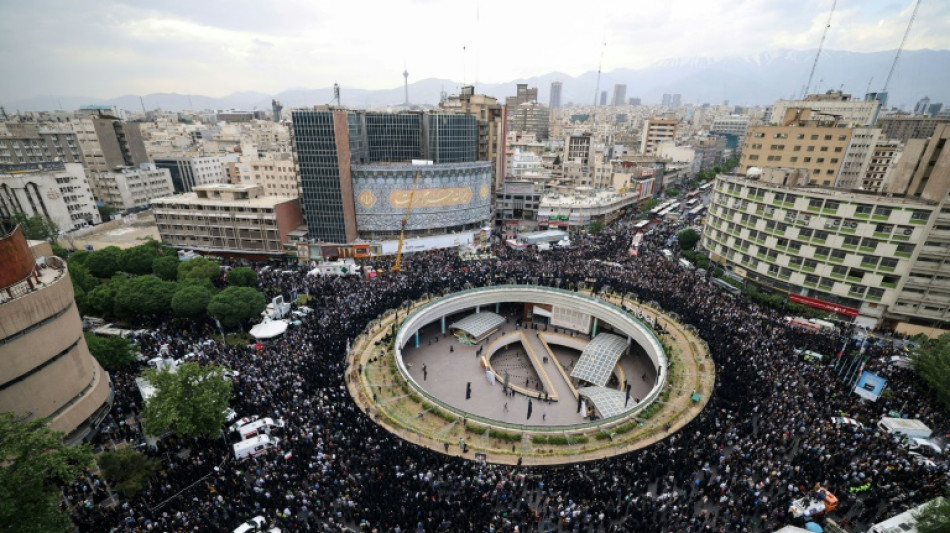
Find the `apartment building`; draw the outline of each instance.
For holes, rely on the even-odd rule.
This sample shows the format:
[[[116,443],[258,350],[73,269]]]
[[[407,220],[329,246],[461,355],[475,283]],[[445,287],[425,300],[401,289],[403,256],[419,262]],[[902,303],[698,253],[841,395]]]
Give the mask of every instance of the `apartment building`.
[[[99,190],[98,199],[108,205],[120,210],[126,210],[150,205],[153,199],[171,195],[175,192],[170,173],[167,169],[159,169],[152,163],[144,163],[137,168],[126,168],[96,173],[95,180]]]
[[[892,116],[881,117],[878,122],[881,128],[883,137],[887,139],[896,140],[906,143],[912,139],[925,139],[931,137],[938,126],[950,123],[950,117],[929,117],[917,116],[898,115]]]
[[[241,156],[237,162],[229,162],[224,165],[228,183],[261,185],[266,196],[294,196],[299,194],[300,186],[298,177],[293,159],[293,154],[289,152],[281,152],[279,153],[265,153],[262,157],[256,154]]]
[[[446,100],[440,103],[440,108],[448,112],[473,116],[477,119],[477,161],[491,161],[494,190],[498,190],[506,176],[506,124],[507,116],[504,105],[499,104],[496,98],[481,94],[474,94],[474,86],[463,86],[459,95],[449,96]]]
[[[52,124],[48,125],[33,123],[2,123],[0,127],[0,163],[10,164],[23,163],[59,162],[68,163],[84,163],[81,147],[75,132],[63,126]]]
[[[743,175],[752,167],[780,167],[805,169],[810,176],[809,181],[813,185],[834,186],[842,167],[854,130],[850,128],[830,127],[807,121],[791,125],[773,126],[761,126],[750,128],[742,154],[737,173]]]
[[[846,94],[840,91],[829,91],[823,94],[811,94],[800,100],[780,100],[773,105],[770,124],[775,125],[784,125],[788,111],[792,109],[809,109],[814,117],[820,115],[829,120],[833,120],[842,125],[850,127],[859,126],[871,126],[876,123],[881,104],[880,100],[869,96],[864,100],[854,100],[850,94]]]
[[[288,241],[288,234],[303,223],[299,199],[295,197],[282,197],[266,196],[261,186],[254,184],[220,184],[195,186],[193,192],[153,200],[153,211],[162,242],[177,248],[256,258],[264,258],[285,255],[284,243]]]
[[[92,192],[81,164],[75,163],[48,162],[42,163],[0,164],[0,217],[7,218],[18,212],[30,216],[39,215],[50,218],[63,232],[100,223],[101,217],[95,203]]]
[[[657,146],[662,142],[675,140],[679,120],[672,119],[660,119],[654,118],[644,121],[641,138],[640,153],[646,155],[652,155],[656,153]]]
[[[222,183],[227,180],[224,166],[225,160],[222,156],[191,153],[189,154],[175,154],[156,156],[154,162],[157,168],[167,169],[171,176],[174,187],[175,193],[190,192],[197,186]]]

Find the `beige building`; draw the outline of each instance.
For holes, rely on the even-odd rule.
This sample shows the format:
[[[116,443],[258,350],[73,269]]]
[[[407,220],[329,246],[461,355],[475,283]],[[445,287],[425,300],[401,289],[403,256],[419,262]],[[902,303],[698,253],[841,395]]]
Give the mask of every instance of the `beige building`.
[[[145,163],[136,168],[128,168],[96,173],[95,180],[97,187],[97,198],[108,205],[120,210],[126,210],[149,205],[152,199],[172,195],[174,190],[170,174],[167,169],[158,169],[153,163]]]
[[[801,100],[780,100],[774,104],[769,123],[773,125],[782,125],[789,110],[797,108],[811,110],[814,115],[823,115],[828,121],[833,119],[839,124],[851,127],[858,126],[870,126],[874,124],[880,109],[881,102],[876,99],[852,100],[852,95],[843,93],[839,91],[829,91],[823,94],[812,94]]]
[[[27,419],[48,419],[51,428],[65,433],[68,442],[76,443],[92,435],[111,407],[113,395],[109,375],[90,354],[83,335],[81,319],[75,303],[72,283],[65,262],[54,256],[48,242],[28,243],[19,227],[11,233],[0,237],[0,357],[0,411],[13,413]]]
[[[661,142],[675,140],[678,124],[678,120],[672,119],[649,119],[643,122],[643,128],[641,138],[640,153],[646,155],[654,155],[658,146]]]
[[[806,169],[810,177],[809,182],[816,185],[833,186],[840,171],[852,137],[854,129],[822,126],[810,120],[789,125],[751,127],[748,133],[737,173],[744,175],[750,167],[769,168],[787,168]]]
[[[61,125],[45,125],[34,123],[11,123],[0,123],[0,163],[34,163],[58,161],[66,163],[84,163],[83,155],[76,134]]]
[[[907,143],[911,139],[925,139],[931,137],[934,133],[937,127],[946,124],[950,124],[950,117],[928,117],[900,115],[898,116],[881,117],[878,122],[882,130],[883,137]]]
[[[293,159],[293,154],[289,152],[267,153],[259,157],[257,153],[241,156],[238,161],[225,163],[225,169],[229,183],[236,184],[256,184],[261,186],[266,196],[295,196],[299,194],[300,186]]]
[[[263,258],[284,255],[284,243],[288,241],[288,234],[303,223],[299,199],[295,196],[266,196],[261,186],[256,184],[217,184],[194,187],[194,192],[152,200],[153,212],[162,242],[178,248]]]
[[[497,191],[505,179],[506,173],[505,122],[506,118],[505,107],[497,102],[496,98],[480,94],[474,94],[474,86],[466,86],[461,89],[461,94],[449,96],[440,106],[444,110],[461,114],[475,116],[478,124],[478,146],[477,159],[481,161],[490,161],[492,165],[492,172],[494,187]]]

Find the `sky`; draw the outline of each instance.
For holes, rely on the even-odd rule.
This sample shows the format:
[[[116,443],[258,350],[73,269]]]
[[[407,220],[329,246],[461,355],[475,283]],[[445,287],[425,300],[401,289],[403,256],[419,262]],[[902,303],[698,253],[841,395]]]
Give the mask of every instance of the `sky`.
[[[638,68],[671,58],[745,56],[783,49],[805,50],[817,48],[834,0],[593,0],[589,1],[455,0],[283,0],[279,1],[209,0],[1,0],[0,5],[0,102],[42,95],[66,95],[109,98],[127,94],[170,92],[223,96],[244,90],[273,94],[289,89],[328,87],[335,82],[347,87],[386,89],[401,86],[404,67],[411,82],[431,77],[496,83],[558,71],[572,76],[597,69],[601,59],[605,73],[618,68]],[[895,49],[901,40],[915,0],[838,0],[824,49],[865,52]],[[950,1],[923,0],[905,49],[950,49]]]

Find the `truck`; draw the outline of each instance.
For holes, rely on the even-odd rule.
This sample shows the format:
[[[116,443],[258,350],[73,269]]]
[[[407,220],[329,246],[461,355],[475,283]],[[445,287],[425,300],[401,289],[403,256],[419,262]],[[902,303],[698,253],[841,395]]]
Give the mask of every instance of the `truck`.
[[[808,518],[837,510],[839,503],[837,497],[828,489],[818,486],[806,496],[792,502],[789,510],[793,517],[798,518]]]
[[[241,460],[248,457],[260,455],[278,446],[280,442],[279,438],[264,434],[238,442],[233,445],[234,454],[236,460]]]
[[[242,439],[248,439],[263,434],[270,434],[272,428],[284,428],[284,421],[280,419],[275,420],[271,418],[263,418],[244,425],[238,428],[237,431],[241,436]]]
[[[893,435],[902,435],[908,439],[929,439],[933,432],[927,425],[920,420],[916,419],[909,419],[886,417],[882,417],[877,426],[880,430]]]
[[[361,268],[353,259],[348,258],[335,261],[328,261],[312,265],[315,267],[307,273],[311,276],[361,276]]]

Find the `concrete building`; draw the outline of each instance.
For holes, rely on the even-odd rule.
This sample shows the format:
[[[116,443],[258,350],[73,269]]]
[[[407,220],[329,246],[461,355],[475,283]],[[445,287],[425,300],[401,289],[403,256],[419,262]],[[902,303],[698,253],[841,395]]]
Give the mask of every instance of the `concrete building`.
[[[633,106],[638,106],[642,105],[642,101],[641,98],[632,97],[628,99],[628,105]]]
[[[612,104],[614,106],[622,106],[626,104],[626,92],[627,86],[624,84],[615,84],[614,86]]]
[[[548,139],[550,128],[550,110],[538,102],[537,96],[538,92],[537,88],[529,88],[527,84],[517,84],[517,95],[506,98],[505,106],[507,115],[507,131],[513,131],[534,134],[537,139],[543,141]]]
[[[537,214],[543,190],[539,185],[530,181],[506,180],[501,191],[496,194],[495,208],[496,212],[495,220],[497,225],[507,228],[511,227],[520,230],[534,228],[537,222]]]
[[[51,125],[32,123],[3,123],[0,127],[0,163],[8,164],[25,163],[57,162],[70,163],[85,163],[77,135],[71,130],[61,125]]]
[[[557,109],[561,107],[562,83],[563,82],[557,81],[551,83],[549,105],[550,109]]]
[[[157,156],[154,161],[156,168],[167,169],[171,176],[175,193],[191,192],[197,186],[222,183],[226,182],[225,161],[221,156],[194,153],[190,154],[181,154]]]
[[[538,154],[528,151],[523,151],[516,149],[512,155],[510,163],[508,165],[508,178],[515,180],[521,179],[527,175],[539,175],[543,170],[542,158]]]
[[[266,196],[295,196],[299,194],[300,185],[293,159],[293,154],[289,152],[269,152],[260,157],[256,151],[252,154],[241,156],[237,162],[229,162],[224,165],[227,181],[234,184],[257,184],[261,186]]]
[[[823,120],[833,120],[843,126],[870,126],[874,125],[881,107],[881,100],[870,98],[863,100],[853,100],[852,95],[843,93],[839,91],[829,91],[823,94],[812,94],[807,96],[802,100],[780,100],[773,105],[770,124],[777,125],[787,124],[787,111],[794,108],[811,110],[812,116],[824,115]]]
[[[789,295],[792,300],[850,317],[873,327],[885,319],[885,312],[897,302],[900,288],[905,281],[937,209],[932,202],[810,187],[789,187],[735,175],[719,175],[716,180],[704,226],[702,242],[713,260],[724,263],[741,277]]]
[[[930,99],[925,96],[924,98],[920,99],[917,103],[914,108],[914,115],[929,115]]]
[[[882,137],[885,138],[899,141],[906,144],[910,139],[925,139],[931,137],[938,126],[945,124],[950,123],[950,117],[923,117],[915,116],[899,115],[895,116],[881,117],[878,123],[882,131]]]
[[[487,95],[475,94],[473,86],[462,87],[460,94],[450,96],[439,105],[446,111],[476,117],[478,129],[477,160],[491,162],[494,190],[498,189],[506,175],[505,145],[507,124],[507,114],[504,106],[498,103],[496,98]]]
[[[608,94],[606,90],[600,92],[599,106],[606,106],[607,102]]]
[[[0,237],[0,358],[4,363],[0,367],[0,411],[13,413],[28,420],[49,418],[49,426],[54,430],[65,433],[67,443],[77,443],[93,435],[111,407],[113,396],[109,375],[90,354],[83,335],[81,319],[75,303],[72,283],[65,262],[54,256],[48,242],[28,243],[18,226],[12,232]]]
[[[195,186],[193,192],[152,200],[153,211],[162,242],[177,248],[254,258],[282,257],[285,253],[284,243],[288,242],[288,235],[303,223],[299,200],[296,196],[279,197],[265,196],[261,186],[255,184],[219,184]]]
[[[739,150],[742,147],[750,124],[750,117],[747,115],[734,115],[719,116],[713,119],[710,129],[711,133],[722,135],[733,136],[736,138],[736,143],[729,147]]]
[[[127,122],[102,110],[91,110],[89,117],[71,121],[70,124],[77,136],[84,159],[84,167],[95,195],[99,191],[94,177],[100,173],[107,172],[119,168],[134,167],[151,161],[147,152],[142,134],[141,123]]]
[[[836,182],[853,134],[853,128],[842,128],[819,125],[815,120],[780,126],[759,126],[750,128],[742,153],[738,170],[738,174],[745,174],[750,167],[769,168],[788,168],[805,169],[810,177],[809,182],[816,185],[833,186]]]
[[[875,144],[864,176],[859,187],[849,187],[858,188],[871,192],[883,192],[890,184],[896,165],[899,161],[904,147],[900,141],[890,140],[879,140]]]
[[[126,210],[149,205],[153,199],[174,194],[174,188],[170,174],[167,169],[159,169],[152,163],[145,163],[136,168],[128,168],[96,173],[95,180],[99,189],[99,200],[119,210]]]
[[[557,193],[543,196],[539,204],[538,213],[538,229],[552,229],[559,228],[571,231],[585,231],[593,221],[608,223],[618,218],[637,205],[640,199],[638,195],[632,192],[621,194],[613,190],[595,191],[588,189],[577,189],[575,193],[566,195]]]
[[[416,188],[420,203],[413,202],[413,215],[422,225],[416,230],[428,233],[442,222],[444,228],[474,224],[469,215],[484,216],[481,223],[486,223],[490,215],[491,189],[491,163],[478,161],[478,120],[472,115],[424,113],[377,113],[324,107],[292,111],[294,150],[301,180],[302,198],[310,239],[330,243],[352,243],[365,231],[375,235],[397,231],[412,189]],[[361,212],[364,221],[377,220],[395,221],[396,226],[359,228],[357,219]],[[433,165],[420,166],[408,165],[412,160],[429,160]],[[420,170],[424,176],[416,187],[415,174]],[[460,217],[455,219],[449,212],[454,210]]]
[[[101,217],[95,203],[88,181],[81,165],[77,163],[67,163],[49,162],[0,165],[0,217],[7,219],[15,213],[22,213],[28,216],[40,215],[51,219],[62,232],[100,223]]]
[[[855,189],[860,188],[869,168],[873,154],[880,138],[880,129],[873,127],[853,127],[849,145],[846,150],[843,162],[835,183],[835,187],[843,189]]]
[[[644,121],[641,137],[640,149],[640,153],[646,155],[651,155],[655,154],[657,145],[661,142],[675,140],[678,125],[678,121],[674,119],[661,119],[653,118]]]

